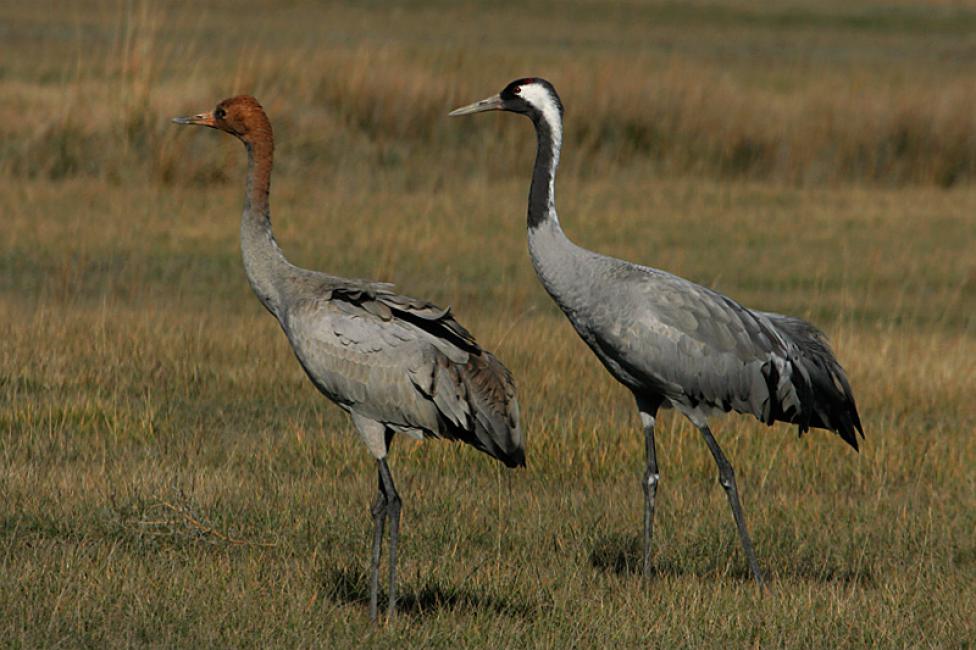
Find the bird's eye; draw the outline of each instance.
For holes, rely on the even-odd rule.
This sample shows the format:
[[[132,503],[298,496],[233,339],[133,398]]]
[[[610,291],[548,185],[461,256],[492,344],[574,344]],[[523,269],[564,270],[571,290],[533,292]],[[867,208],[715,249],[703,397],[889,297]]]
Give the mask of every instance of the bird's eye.
[[[217,108],[213,115],[218,119],[222,119],[226,116],[226,112],[224,108],[220,107],[221,108]]]
[[[518,87],[513,88],[512,92],[517,95],[521,93],[521,87],[517,86]]]

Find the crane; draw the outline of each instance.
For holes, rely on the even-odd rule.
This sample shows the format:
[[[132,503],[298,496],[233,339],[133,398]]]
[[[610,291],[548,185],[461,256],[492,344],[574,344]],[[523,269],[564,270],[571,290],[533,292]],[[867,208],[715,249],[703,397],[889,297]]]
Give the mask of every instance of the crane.
[[[797,424],[801,435],[812,427],[833,431],[857,451],[857,433],[864,434],[848,379],[820,331],[803,319],[748,309],[722,294],[666,272],[592,252],[573,243],[562,231],[555,207],[555,178],[562,143],[563,105],[553,85],[542,78],[522,78],[509,83],[500,93],[450,112],[451,117],[496,110],[525,114],[533,122],[537,137],[537,150],[528,199],[527,229],[531,261],[541,283],[610,374],[634,394],[645,438],[646,468],[641,482],[644,495],[643,574],[650,575],[654,508],[659,477],[654,432],[659,408],[675,408],[698,428],[718,467],[719,481],[726,493],[750,569],[761,590],[766,588],[743,515],[733,469],[708,426],[711,417],[731,411],[752,415],[768,425],[778,421]]]
[[[271,232],[269,198],[274,144],[271,124],[261,105],[252,96],[242,95],[220,101],[213,111],[172,119],[175,123],[211,127],[237,137],[246,147],[248,159],[244,204],[240,233],[243,262],[250,285],[264,307],[278,320],[301,366],[317,389],[350,415],[357,433],[377,462],[378,492],[370,510],[374,525],[370,585],[370,619],[376,621],[380,562],[385,522],[389,522],[389,568],[388,617],[394,616],[396,605],[396,570],[401,502],[388,467],[387,454],[395,433],[421,439],[429,436],[462,441],[513,468],[525,465],[524,443],[514,382],[509,371],[494,355],[482,349],[470,333],[454,319],[449,309],[396,293],[392,284],[342,278],[289,264]]]

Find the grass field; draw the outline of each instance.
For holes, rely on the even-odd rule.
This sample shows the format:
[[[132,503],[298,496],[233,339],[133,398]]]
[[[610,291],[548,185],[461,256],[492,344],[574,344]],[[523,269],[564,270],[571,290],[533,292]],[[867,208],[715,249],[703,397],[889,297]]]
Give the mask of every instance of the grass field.
[[[972,647],[976,642],[976,112],[976,8],[946,3],[576,2],[465,4],[428,0],[421,4],[191,3],[105,2],[0,4],[0,206],[0,644],[16,647],[209,646],[428,647]],[[670,270],[728,293],[745,304],[807,317],[826,330],[853,383],[868,437],[857,455],[833,435],[728,418],[715,432],[737,470],[746,516],[773,593],[761,598],[751,582],[713,462],[695,430],[672,413],[662,417],[654,579],[644,586],[638,576],[642,443],[631,398],[605,374],[537,283],[525,252],[525,200],[533,145],[529,124],[508,114],[449,121],[445,113],[528,73],[548,77],[567,104],[566,150],[559,185],[560,217],[570,236],[587,247]],[[528,469],[511,473],[472,449],[437,441],[397,441],[390,464],[405,502],[401,562],[402,616],[378,629],[368,625],[366,595],[374,468],[346,417],[310,387],[275,323],[252,296],[240,265],[237,236],[244,168],[241,146],[221,134],[171,127],[167,117],[209,109],[221,98],[244,90],[262,98],[276,127],[278,160],[272,201],[278,239],[293,262],[339,274],[395,281],[402,291],[446,304],[517,376],[528,443]]]

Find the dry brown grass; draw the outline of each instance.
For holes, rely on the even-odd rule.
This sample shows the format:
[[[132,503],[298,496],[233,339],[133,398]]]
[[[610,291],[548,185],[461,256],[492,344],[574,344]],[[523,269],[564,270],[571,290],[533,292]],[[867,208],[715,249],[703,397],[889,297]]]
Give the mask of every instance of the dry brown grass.
[[[257,0],[236,8],[142,2],[7,7],[5,20],[17,26],[2,82],[6,99],[0,111],[4,171],[17,176],[58,178],[79,175],[122,179],[226,179],[206,173],[217,160],[210,151],[170,137],[166,117],[237,92],[259,93],[304,162],[356,168],[359,174],[377,165],[397,166],[419,151],[470,170],[488,159],[497,174],[509,168],[522,133],[505,128],[473,133],[444,120],[444,108],[496,90],[516,74],[539,74],[555,80],[569,108],[567,142],[590,170],[649,162],[658,174],[778,180],[803,185],[856,182],[954,185],[976,174],[976,88],[971,71],[976,10],[842,4],[817,8],[764,5],[695,6],[649,3],[615,11],[592,2],[487,9],[463,4],[408,10],[335,5],[323,8],[299,5],[281,11]]]
[[[171,4],[3,5],[0,23],[12,25],[0,69],[0,173],[4,205],[0,266],[0,639],[15,646],[410,646],[439,647],[964,646],[972,643],[976,577],[975,409],[976,193],[972,187],[971,10],[877,2],[810,9],[753,2],[719,5],[636,3],[623,10],[586,2],[535,6],[433,4],[410,8]],[[446,111],[530,72],[552,78],[569,108],[559,210],[570,236],[592,248],[663,268],[718,288],[747,304],[808,317],[827,330],[851,377],[869,436],[858,456],[824,432],[804,436],[737,417],[717,431],[736,468],[761,562],[773,579],[774,594],[760,599],[751,584],[707,450],[684,421],[665,415],[654,579],[646,589],[633,573],[638,555],[641,443],[631,400],[604,373],[538,286],[524,250],[524,204],[531,147],[529,125],[508,114],[472,122],[447,121]],[[529,444],[529,469],[511,474],[469,449],[444,443],[397,442],[392,461],[404,500],[403,617],[373,630],[364,605],[373,471],[346,418],[313,390],[244,281],[236,239],[243,165],[240,145],[215,133],[180,131],[165,121],[239,91],[255,92],[269,108],[280,140],[273,203],[277,236],[294,262],[343,274],[396,281],[402,290],[446,304],[517,374]],[[963,160],[947,191],[944,170]]]

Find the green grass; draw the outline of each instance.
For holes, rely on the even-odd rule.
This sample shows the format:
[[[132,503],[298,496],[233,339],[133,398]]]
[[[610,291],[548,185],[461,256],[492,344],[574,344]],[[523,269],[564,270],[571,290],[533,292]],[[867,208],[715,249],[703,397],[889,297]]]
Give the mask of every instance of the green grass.
[[[4,230],[0,251],[0,637],[12,647],[215,646],[420,647],[963,647],[976,643],[976,437],[976,324],[976,192],[966,167],[951,184],[938,177],[951,141],[972,148],[971,94],[973,62],[957,55],[971,45],[970,9],[868,3],[812,9],[801,5],[646,3],[612,11],[599,2],[487,8],[430,2],[415,10],[375,5],[294,6],[273,12],[257,1],[244,10],[175,4],[116,4],[2,7],[0,22],[17,26],[0,67],[0,171]],[[532,143],[528,123],[509,115],[447,121],[446,110],[495,92],[512,77],[547,74],[563,92],[569,122],[558,204],[567,233],[587,247],[663,268],[717,288],[750,305],[809,317],[828,332],[854,386],[868,436],[859,455],[830,434],[764,426],[740,415],[716,426],[717,436],[736,468],[748,523],[773,592],[762,598],[751,583],[715,467],[698,434],[678,416],[664,414],[658,444],[662,468],[652,582],[638,579],[642,440],[632,400],[605,373],[537,284],[525,251],[524,214]],[[515,372],[528,440],[528,469],[512,473],[469,448],[442,442],[396,441],[390,464],[404,500],[400,618],[377,629],[369,625],[366,598],[374,468],[347,418],[310,387],[277,326],[249,293],[236,240],[244,166],[240,145],[220,134],[170,127],[165,117],[202,109],[240,89],[254,91],[268,106],[279,140],[272,202],[277,237],[293,262],[342,274],[395,281],[401,290],[444,304]],[[886,140],[864,120],[924,105],[907,125],[925,125],[932,147],[910,148],[877,167]],[[735,171],[722,166],[731,127],[802,152]],[[837,169],[815,152],[832,141],[838,151],[862,151]],[[663,148],[639,144],[651,128],[676,138]],[[774,120],[750,112],[768,103]],[[555,25],[534,41],[549,15]]]

